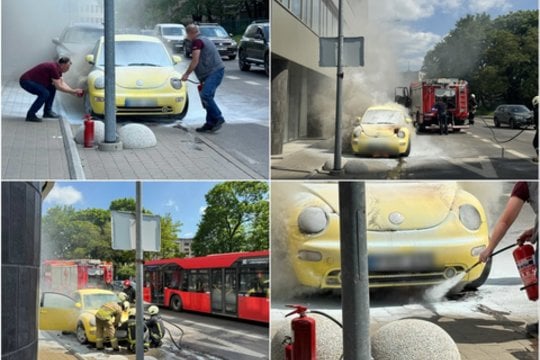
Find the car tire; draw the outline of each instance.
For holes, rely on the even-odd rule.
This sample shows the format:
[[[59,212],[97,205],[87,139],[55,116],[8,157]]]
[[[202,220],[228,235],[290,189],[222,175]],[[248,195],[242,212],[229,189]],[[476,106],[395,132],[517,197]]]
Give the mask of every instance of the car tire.
[[[408,157],[410,153],[411,149],[411,141],[409,140],[407,148],[405,152],[400,155],[403,157]]]
[[[245,52],[243,51],[242,50],[239,54],[238,58],[238,62],[240,70],[243,71],[249,71],[251,66],[250,65],[250,64],[245,61]]]
[[[270,70],[269,64],[269,60],[268,53],[266,53],[264,59],[264,69],[266,76],[269,76]]]
[[[516,127],[516,125],[514,119],[510,119],[509,122],[509,126],[511,129],[515,129]]]
[[[236,54],[234,55],[230,55],[228,56],[229,60],[235,60],[236,58]]]
[[[173,295],[171,298],[169,305],[170,308],[175,311],[180,312],[182,311],[182,301],[179,295]]]
[[[495,117],[494,120],[494,124],[496,128],[500,128],[501,127],[500,120],[499,122],[498,118]]]
[[[86,332],[84,326],[80,321],[77,326],[76,333],[77,340],[78,340],[80,344],[86,344],[88,341],[88,337],[87,339]]]
[[[480,286],[484,284],[489,276],[492,264],[492,259],[490,258],[488,262],[487,262],[481,275],[479,278],[469,283],[465,286],[465,290],[477,290]]]

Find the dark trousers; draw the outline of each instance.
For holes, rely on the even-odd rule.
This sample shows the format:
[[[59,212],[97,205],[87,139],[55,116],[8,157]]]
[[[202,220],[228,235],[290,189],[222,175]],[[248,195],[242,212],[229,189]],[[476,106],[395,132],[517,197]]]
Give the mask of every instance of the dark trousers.
[[[444,134],[442,133],[448,134],[448,130],[447,115],[445,114],[441,114],[439,115],[438,116],[439,126],[440,130],[440,134]]]
[[[223,116],[219,108],[214,99],[215,93],[222,80],[224,76],[224,69],[219,69],[212,73],[204,80],[202,89],[200,95],[203,105],[207,112],[206,119],[206,123],[210,125],[214,125],[220,120],[224,120]]]
[[[32,94],[37,95],[37,98],[34,102],[29,109],[27,113],[27,117],[36,116],[36,114],[43,105],[45,105],[44,109],[44,113],[50,112],[52,110],[52,106],[55,96],[56,90],[55,86],[51,84],[50,86],[46,87],[36,82],[29,80],[20,80],[20,85],[23,89]]]

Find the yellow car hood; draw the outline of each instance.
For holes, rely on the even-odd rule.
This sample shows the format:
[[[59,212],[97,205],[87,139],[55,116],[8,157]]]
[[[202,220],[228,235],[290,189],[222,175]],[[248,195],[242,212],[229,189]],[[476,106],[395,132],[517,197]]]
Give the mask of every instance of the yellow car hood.
[[[376,124],[365,124],[360,127],[367,136],[372,137],[389,137],[395,135],[395,129],[399,129],[400,127],[399,125],[391,124],[386,125]]]
[[[117,86],[129,89],[147,89],[158,88],[164,86],[175,72],[172,67],[116,67],[116,84]],[[179,79],[181,77],[177,74],[176,74]]]
[[[380,183],[367,183],[366,191],[367,229],[371,231],[408,230],[431,228],[436,226],[445,220],[451,210],[459,188],[456,183],[417,183],[413,184],[399,183],[384,184]],[[308,191],[322,199],[338,213],[339,207],[337,185],[333,184],[304,184]]]

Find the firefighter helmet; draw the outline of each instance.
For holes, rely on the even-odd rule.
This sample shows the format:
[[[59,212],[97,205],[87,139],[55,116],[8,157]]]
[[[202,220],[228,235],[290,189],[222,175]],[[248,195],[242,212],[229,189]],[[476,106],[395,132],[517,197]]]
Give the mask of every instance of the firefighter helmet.
[[[121,302],[127,301],[128,299],[128,297],[126,293],[122,292],[119,292],[121,293],[117,293],[119,294],[117,295]]]
[[[123,311],[128,311],[130,308],[130,303],[127,301],[123,301],[122,305]]]
[[[472,98],[475,98],[475,94],[473,92],[471,95]]]
[[[148,313],[151,315],[155,315],[158,314],[159,310],[159,308],[155,305],[151,305],[148,309]]]
[[[533,106],[537,106],[539,101],[539,97],[537,96],[535,96],[532,100],[532,104]]]
[[[124,287],[128,287],[131,286],[131,283],[129,279],[125,279],[127,280],[124,280],[123,285]]]

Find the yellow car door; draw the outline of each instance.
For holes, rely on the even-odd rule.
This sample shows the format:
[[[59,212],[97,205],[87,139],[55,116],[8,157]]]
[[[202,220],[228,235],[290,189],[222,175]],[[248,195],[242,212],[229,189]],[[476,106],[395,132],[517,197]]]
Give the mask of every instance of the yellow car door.
[[[76,331],[77,323],[80,311],[80,304],[76,303],[75,300],[63,294],[55,293],[43,293],[40,303],[39,322],[39,330],[46,330],[71,331]]]

